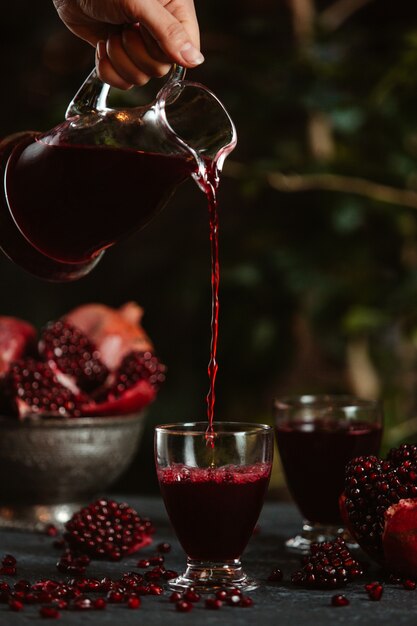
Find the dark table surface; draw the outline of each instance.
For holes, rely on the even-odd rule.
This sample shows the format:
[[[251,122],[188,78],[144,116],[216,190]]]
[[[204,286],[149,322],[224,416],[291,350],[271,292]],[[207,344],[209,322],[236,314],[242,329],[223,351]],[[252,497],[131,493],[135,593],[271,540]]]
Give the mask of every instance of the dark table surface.
[[[348,585],[343,592],[352,602],[346,607],[334,608],[329,604],[334,591],[306,590],[292,587],[289,581],[291,572],[298,568],[299,559],[286,553],[283,545],[284,539],[299,529],[300,518],[293,505],[268,502],[265,506],[260,519],[260,532],[254,535],[243,557],[243,561],[246,571],[261,582],[260,588],[250,593],[254,603],[253,608],[236,608],[225,606],[218,611],[208,611],[200,601],[189,614],[179,613],[168,600],[169,591],[161,596],[144,596],[140,610],[132,610],[110,604],[105,611],[71,612],[62,610],[58,623],[63,625],[86,624],[94,626],[99,624],[130,625],[142,623],[150,626],[159,624],[170,625],[240,625],[253,624],[281,626],[325,625],[334,626],[341,624],[371,626],[385,624],[392,626],[417,624],[417,591],[408,591],[387,584],[380,602],[371,602],[364,590],[364,582],[375,579],[378,575],[378,569],[371,567],[364,581]],[[17,557],[18,565],[16,579],[27,579],[33,582],[41,578],[62,579],[55,566],[59,553],[52,546],[52,538],[39,534],[0,530],[0,556],[10,553]],[[155,544],[167,540],[172,544],[172,550],[166,557],[166,568],[182,571],[185,561],[185,557],[171,530],[162,502],[159,497],[128,497],[128,501],[141,515],[151,517],[156,527]],[[119,563],[91,562],[86,575],[96,578],[106,576],[119,577],[122,573],[133,570],[138,559],[155,553],[155,548],[149,547]],[[38,606],[27,606],[19,613],[12,612],[7,605],[0,605],[0,626],[46,623],[38,616]],[[267,583],[267,577],[273,567],[280,567],[284,573],[284,581],[280,583]],[[2,577],[10,582],[14,578]]]

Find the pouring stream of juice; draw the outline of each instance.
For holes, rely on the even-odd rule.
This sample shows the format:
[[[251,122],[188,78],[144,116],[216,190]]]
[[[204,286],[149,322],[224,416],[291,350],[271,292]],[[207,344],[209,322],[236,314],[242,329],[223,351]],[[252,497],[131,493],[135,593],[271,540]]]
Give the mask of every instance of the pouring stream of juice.
[[[218,235],[218,211],[217,194],[218,178],[211,172],[205,185],[205,190],[208,203],[209,215],[210,238],[211,260],[211,287],[212,291],[211,308],[211,335],[210,358],[208,367],[209,385],[209,390],[207,396],[207,406],[208,426],[206,436],[208,445],[214,447],[214,438],[213,429],[215,398],[215,382],[218,369],[217,356],[218,331],[219,311],[219,283],[220,277]]]

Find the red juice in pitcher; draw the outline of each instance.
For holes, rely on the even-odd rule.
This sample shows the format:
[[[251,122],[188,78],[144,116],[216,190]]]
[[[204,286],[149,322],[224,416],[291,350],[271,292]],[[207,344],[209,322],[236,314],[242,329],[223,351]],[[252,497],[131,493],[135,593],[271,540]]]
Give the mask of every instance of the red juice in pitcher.
[[[10,211],[19,229],[30,243],[44,255],[61,262],[78,263],[87,261],[125,236],[143,227],[167,201],[179,184],[190,176],[195,166],[191,158],[142,152],[133,150],[99,146],[62,144],[51,145],[39,139],[21,149],[15,148],[8,163],[5,178],[5,187]]]

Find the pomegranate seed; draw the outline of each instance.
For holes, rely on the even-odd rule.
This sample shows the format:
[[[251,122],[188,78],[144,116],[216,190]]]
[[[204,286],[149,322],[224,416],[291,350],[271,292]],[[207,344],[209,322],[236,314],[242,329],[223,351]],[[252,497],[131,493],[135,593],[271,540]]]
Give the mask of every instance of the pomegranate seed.
[[[273,569],[269,576],[267,580],[271,582],[281,582],[283,578],[283,574],[281,569],[277,568]]]
[[[173,603],[173,602],[177,602],[182,599],[182,594],[174,591],[175,592],[172,592],[169,598],[169,601]]]
[[[163,594],[163,587],[162,587],[159,585],[152,583],[150,583],[147,588],[148,590],[149,595],[159,595]]]
[[[417,585],[416,582],[416,581],[408,579],[403,581],[403,585],[404,589],[409,590],[415,590]]]
[[[124,600],[124,594],[118,591],[117,591],[112,590],[108,592],[107,597],[108,602],[113,603],[122,603]]]
[[[383,592],[383,587],[380,583],[371,588],[368,592],[369,599],[373,601],[378,601],[381,599]]]
[[[0,568],[0,574],[4,575],[8,575],[12,576],[16,575],[16,567],[12,566],[4,566]]]
[[[58,599],[53,601],[53,605],[60,609],[67,609],[68,607],[68,603],[66,600],[60,599]]]
[[[158,552],[165,553],[169,553],[171,550],[171,544],[168,543],[168,542],[165,542],[158,544],[157,547]]]
[[[160,581],[162,577],[164,572],[161,568],[157,567],[152,570],[145,573],[144,576],[145,580],[149,582],[156,582]]]
[[[220,599],[214,598],[207,598],[205,601],[205,608],[213,610],[217,610],[221,608],[223,604],[223,603]]]
[[[199,601],[201,597],[193,588],[189,588],[183,593],[183,597],[186,601],[194,603]]]
[[[24,602],[26,604],[35,604],[39,602],[38,595],[34,593],[30,592],[25,595]]]
[[[141,601],[139,597],[135,596],[134,597],[130,597],[127,602],[127,605],[129,609],[138,609],[141,605]]]
[[[26,593],[23,591],[15,591],[11,594],[11,598],[13,598],[19,601],[24,601]]]
[[[138,585],[135,590],[135,593],[138,595],[149,595],[149,586],[147,585]]]
[[[3,566],[8,567],[14,567],[17,565],[17,561],[15,557],[13,555],[7,554],[3,557],[3,558],[1,562]]]
[[[73,602],[73,608],[76,610],[89,610],[93,609],[93,604],[91,599],[87,597],[83,596],[78,596],[80,597],[75,598]]]
[[[102,610],[106,609],[107,604],[105,599],[101,597],[97,598],[93,601],[93,603],[94,609],[98,610]]]
[[[217,599],[222,600],[222,601],[226,599],[228,594],[226,590],[220,590],[216,591],[216,595],[215,593]]]
[[[137,562],[137,567],[140,568],[148,568],[150,565],[150,561],[147,559],[142,559]]]
[[[226,601],[229,606],[238,606],[240,603],[241,597],[240,595],[234,594],[235,595],[231,595],[226,598]]]
[[[23,591],[25,592],[30,590],[31,589],[31,585],[29,581],[25,580],[18,580],[14,585],[14,589],[17,591]]]
[[[167,580],[168,581],[178,577],[178,572],[171,570],[165,570],[163,574],[162,575],[163,579]]]
[[[348,606],[350,603],[349,599],[344,595],[338,594],[331,597],[331,605],[335,607]]]
[[[58,530],[56,526],[52,524],[48,524],[45,528],[45,534],[48,536],[52,537],[56,537],[58,534]]]
[[[192,610],[193,606],[193,604],[184,600],[181,600],[176,603],[176,610],[180,612],[188,612]]]
[[[239,606],[246,608],[251,607],[254,605],[253,599],[248,596],[241,596],[241,597],[240,601]]]
[[[163,564],[165,560],[163,556],[161,555],[157,555],[159,556],[156,556],[149,558],[149,563],[154,566],[161,565]]]
[[[24,607],[23,602],[17,599],[14,599],[14,598],[9,601],[9,608],[13,611],[17,611],[15,612],[21,611]]]
[[[48,606],[43,606],[39,608],[39,613],[42,618],[44,618],[55,619],[60,618],[60,614],[57,608],[56,607]]]

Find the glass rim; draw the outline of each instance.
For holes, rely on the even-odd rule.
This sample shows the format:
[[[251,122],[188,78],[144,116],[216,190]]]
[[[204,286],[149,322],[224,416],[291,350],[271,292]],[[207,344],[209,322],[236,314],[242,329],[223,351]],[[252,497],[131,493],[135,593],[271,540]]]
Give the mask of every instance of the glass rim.
[[[280,397],[275,397],[273,401],[273,405],[275,409],[282,410],[296,408],[335,408],[340,410],[349,409],[361,409],[365,410],[380,409],[381,405],[379,401],[357,397],[352,394],[296,394]]]
[[[273,432],[273,428],[266,424],[239,422],[218,422],[213,422],[213,431],[216,436],[220,435],[223,436],[228,435],[245,434],[247,435]],[[161,433],[172,435],[183,435],[199,436],[208,434],[208,421],[204,422],[189,422],[166,424],[162,424],[155,427],[155,433]],[[230,426],[231,430],[225,430],[220,427]],[[219,430],[215,428],[220,426]]]

